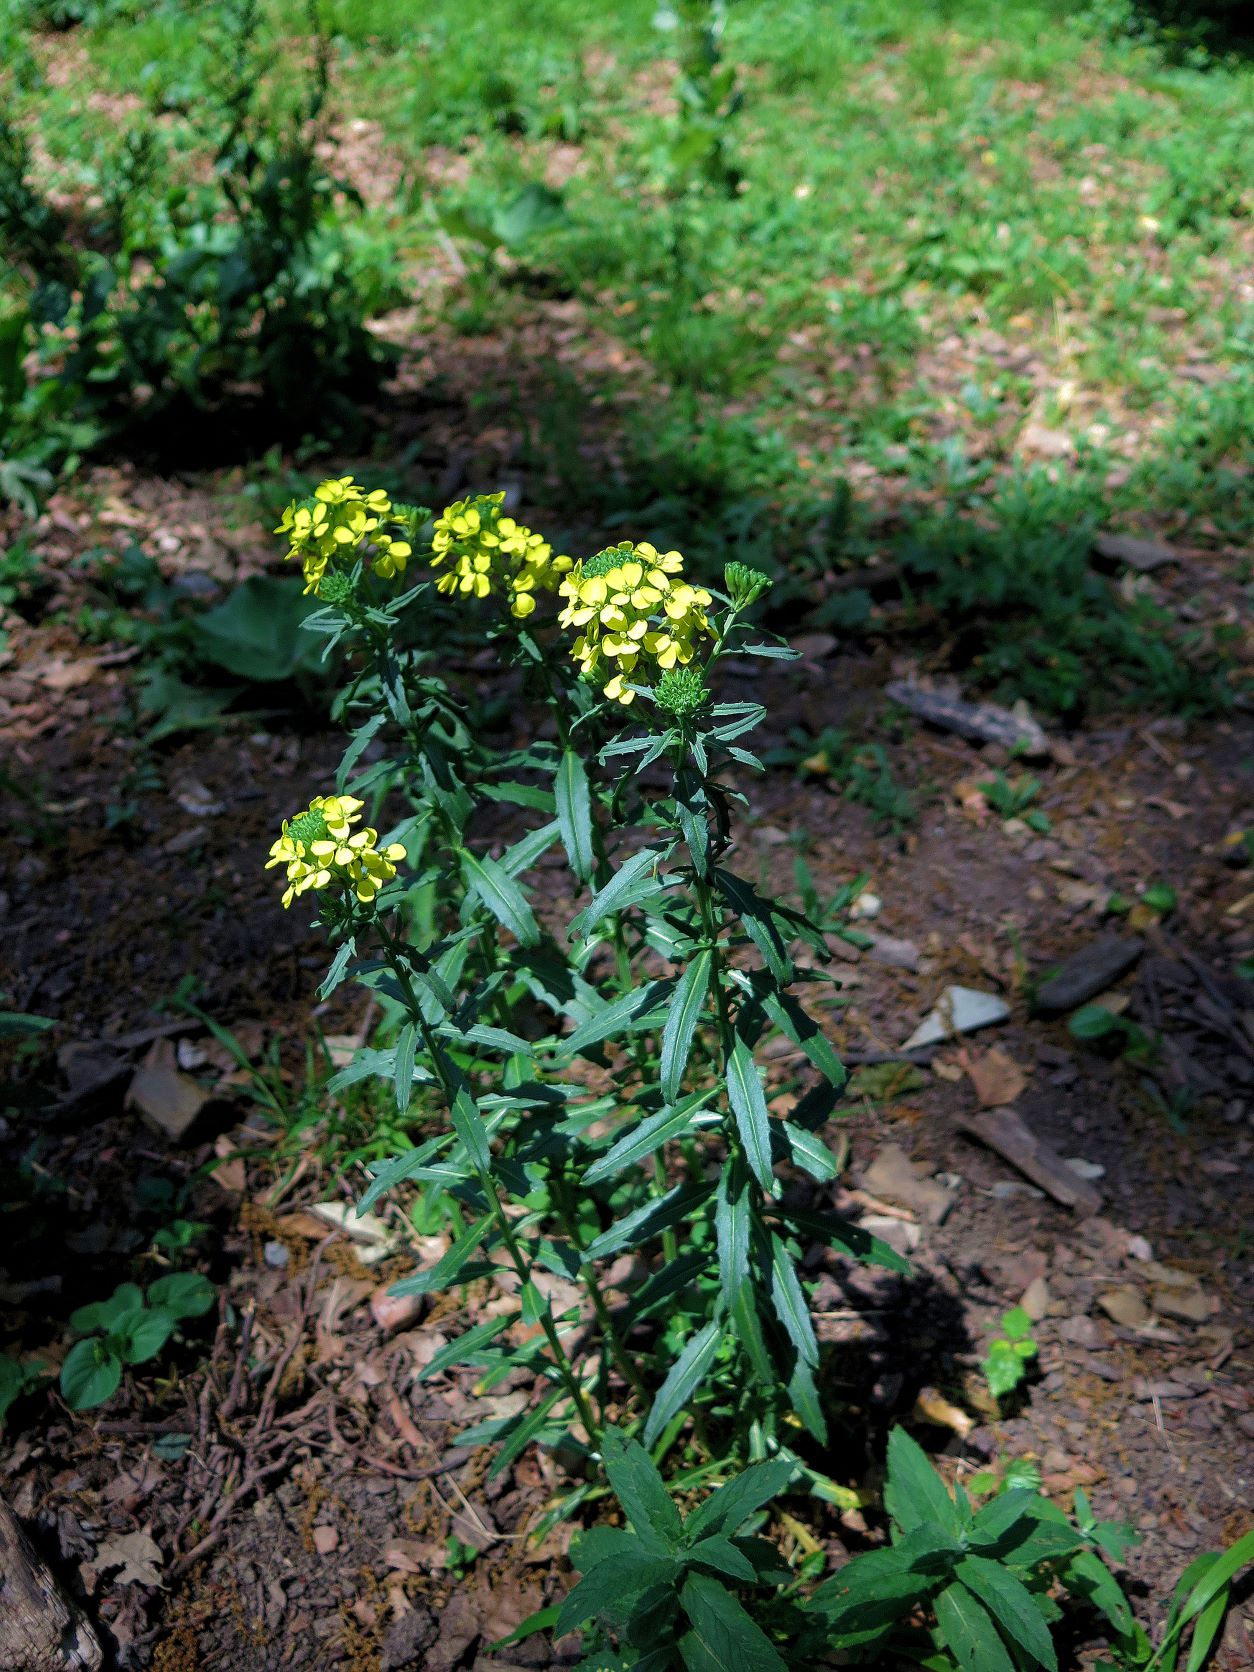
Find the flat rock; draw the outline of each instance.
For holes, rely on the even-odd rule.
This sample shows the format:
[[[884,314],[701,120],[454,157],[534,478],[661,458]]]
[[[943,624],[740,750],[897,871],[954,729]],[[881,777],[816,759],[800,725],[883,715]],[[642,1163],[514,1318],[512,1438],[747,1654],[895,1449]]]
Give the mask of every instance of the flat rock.
[[[918,947],[911,940],[883,935],[875,935],[866,955],[874,962],[913,971],[918,970],[920,955]]]
[[[1074,1345],[1091,1350],[1099,1350],[1105,1345],[1100,1328],[1094,1320],[1085,1314],[1079,1314],[1064,1319],[1057,1325],[1060,1337]]]
[[[1181,563],[1181,554],[1173,548],[1158,541],[1147,540],[1128,535],[1100,533],[1093,541],[1093,553],[1096,558],[1111,566],[1124,565],[1144,574],[1164,565]]]
[[[885,695],[929,723],[975,742],[999,745],[1018,752],[1028,758],[1048,757],[1051,753],[1050,741],[1040,726],[1028,716],[991,704],[973,704],[909,681],[893,681],[886,686]]]
[[[1181,1287],[1170,1285],[1155,1286],[1151,1293],[1151,1304],[1155,1312],[1167,1317],[1189,1322],[1204,1322],[1209,1319],[1211,1311],[1209,1297],[1198,1287]]]
[[[863,1176],[863,1188],[872,1194],[909,1208],[930,1223],[940,1224],[948,1213],[953,1200],[952,1193],[926,1175],[926,1170],[910,1160],[904,1151],[896,1145],[888,1145],[881,1149]]]
[[[126,1106],[137,1110],[148,1125],[174,1142],[191,1142],[200,1118],[212,1099],[195,1081],[177,1069],[174,1045],[168,1040],[159,1040],[153,1046],[132,1080],[126,1096]]]
[[[1076,1008],[1107,988],[1137,962],[1144,951],[1145,943],[1138,938],[1109,934],[1098,938],[1066,959],[1053,977],[1042,985],[1036,996],[1036,1008],[1044,1014],[1058,1014]]]
[[[1048,1285],[1044,1277],[1038,1277],[1031,1282],[1020,1297],[1019,1304],[1033,1322],[1039,1322],[1045,1318],[1048,1312],[1051,1298]]]
[[[943,991],[935,1007],[922,1021],[902,1047],[906,1051],[941,1042],[956,1035],[970,1033],[1005,1020],[1010,1016],[1010,1007],[1000,996],[980,990],[959,986],[950,986]]]
[[[1114,1322],[1127,1328],[1135,1328],[1148,1322],[1150,1318],[1150,1310],[1140,1291],[1129,1286],[1122,1286],[1105,1292],[1097,1296],[1097,1304]]]

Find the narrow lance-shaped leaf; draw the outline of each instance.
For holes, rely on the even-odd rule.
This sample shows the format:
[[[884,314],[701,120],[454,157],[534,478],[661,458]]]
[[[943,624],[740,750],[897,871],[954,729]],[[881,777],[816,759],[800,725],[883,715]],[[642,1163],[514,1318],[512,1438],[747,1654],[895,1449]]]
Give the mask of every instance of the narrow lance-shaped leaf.
[[[719,1350],[722,1339],[722,1321],[714,1320],[691,1337],[673,1365],[657,1395],[646,1424],[644,1435],[645,1445],[651,1445],[672,1417],[686,1408],[710,1369]]]
[[[784,941],[775,922],[771,906],[742,878],[721,869],[716,869],[714,875],[716,885],[728,905],[738,916],[745,930],[754,942],[772,976],[781,986],[792,980],[793,970]]]
[[[727,1064],[728,1093],[748,1162],[763,1191],[769,1192],[773,1183],[769,1118],[763,1089],[751,1051],[742,1039],[737,1038]]]
[[[563,843],[572,869],[580,880],[585,880],[592,875],[595,861],[590,793],[586,770],[579,754],[572,748],[563,753],[555,779],[556,809]]]
[[[668,1106],[640,1122],[583,1174],[583,1182],[589,1185],[607,1177],[611,1177],[644,1160],[663,1145],[687,1133],[696,1110],[709,1094],[704,1094],[694,1099],[685,1099],[683,1103],[675,1107]]]
[[[778,1236],[770,1233],[770,1269],[772,1298],[776,1313],[800,1358],[808,1365],[818,1364],[819,1353],[806,1300],[786,1246]]]
[[[400,1030],[397,1037],[394,1079],[397,1110],[404,1115],[411,1101],[417,1046],[417,1030],[414,1022],[406,1022]]]
[[[637,882],[664,860],[669,849],[645,848],[632,855],[614,873],[608,882],[594,896],[588,907],[576,919],[572,927],[575,932],[587,934],[607,916],[614,912],[628,896]]]
[[[662,1095],[669,1104],[675,1102],[679,1095],[697,1027],[708,994],[713,955],[709,947],[700,950],[688,965],[678,982],[671,1004],[662,1038],[660,1075]]]
[[[520,886],[501,865],[486,856],[478,856],[464,849],[461,854],[461,865],[466,887],[479,898],[501,925],[510,931],[523,946],[532,946],[538,943],[540,935],[533,913]]]

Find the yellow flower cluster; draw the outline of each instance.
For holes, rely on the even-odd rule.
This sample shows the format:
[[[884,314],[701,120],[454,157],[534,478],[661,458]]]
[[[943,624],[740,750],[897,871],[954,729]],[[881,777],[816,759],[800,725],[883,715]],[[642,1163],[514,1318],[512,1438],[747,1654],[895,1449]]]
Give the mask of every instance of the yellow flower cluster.
[[[710,593],[681,579],[683,560],[676,550],[660,555],[652,545],[624,543],[576,566],[558,589],[567,602],[558,619],[562,626],[583,629],[571,652],[583,674],[597,673],[604,678],[604,695],[626,706],[635,698],[626,680],[643,656],[661,673],[692,661],[698,636],[712,633],[705,610],[713,602]]]
[[[397,876],[396,864],[406,858],[406,848],[396,842],[379,851],[376,830],[367,827],[354,832],[351,827],[360,822],[362,802],[350,796],[316,797],[305,811],[282,825],[282,833],[272,846],[266,868],[284,865],[288,886],[281,900],[286,909],[298,895],[334,882],[351,886],[360,902],[370,903],[383,885]]]
[[[392,509],[390,498],[382,489],[367,490],[357,485],[351,475],[322,482],[311,499],[288,505],[275,532],[289,536],[288,558],[301,558],[307,594],[316,594],[333,558],[348,558],[368,539],[373,549],[373,570],[385,579],[403,573],[412,548],[407,541],[393,537],[382,526]]]
[[[535,610],[537,591],[555,591],[561,576],[573,566],[570,557],[554,556],[550,543],[502,511],[504,492],[455,502],[434,523],[432,568],[450,564],[435,584],[440,592],[468,594],[480,599],[503,590],[514,617],[525,618]]]

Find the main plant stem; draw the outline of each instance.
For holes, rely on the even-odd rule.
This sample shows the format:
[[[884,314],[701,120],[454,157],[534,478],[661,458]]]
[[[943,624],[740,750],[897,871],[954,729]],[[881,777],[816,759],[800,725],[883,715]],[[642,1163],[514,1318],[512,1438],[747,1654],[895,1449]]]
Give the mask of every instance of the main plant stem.
[[[457,1092],[447,1072],[443,1053],[424,1015],[406,967],[403,947],[381,923],[377,921],[376,926],[388,964],[400,987],[410,1015],[421,1034],[426,1052],[439,1081],[446,1105],[451,1110]],[[548,1303],[538,1316],[559,1376],[573,1401],[590,1439],[597,1440],[601,1424],[594,1414],[558,1334]],[[531,1267],[517,1239],[501,1198],[498,1186],[490,1171],[476,1166],[476,1172],[506,1249],[522,1286],[531,1282]]]

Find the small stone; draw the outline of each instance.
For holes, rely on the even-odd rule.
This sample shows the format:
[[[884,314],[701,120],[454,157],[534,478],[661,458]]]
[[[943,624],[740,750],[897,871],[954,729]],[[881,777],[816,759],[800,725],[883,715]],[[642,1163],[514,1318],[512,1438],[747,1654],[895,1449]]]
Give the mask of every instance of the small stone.
[[[921,1236],[920,1228],[917,1224],[883,1215],[864,1215],[860,1221],[860,1226],[871,1235],[877,1237],[903,1256],[907,1256],[918,1246]]]
[[[1161,566],[1181,563],[1181,554],[1171,547],[1159,542],[1122,534],[1102,534],[1095,536],[1093,544],[1094,555],[1111,565],[1124,565],[1142,573],[1148,573]]]
[[[370,1311],[377,1325],[386,1333],[390,1334],[416,1323],[422,1315],[428,1298],[421,1294],[395,1296],[388,1293],[388,1285],[384,1284],[375,1289],[370,1298]]]
[[[1003,1201],[1013,1199],[1020,1196],[1039,1200],[1045,1200],[1045,1193],[1033,1186],[1022,1181],[1012,1180],[999,1180],[991,1186],[990,1193],[994,1199]]]
[[[1064,1319],[1059,1325],[1059,1333],[1062,1339],[1085,1349],[1099,1349],[1105,1345],[1100,1328],[1092,1318],[1084,1314],[1079,1314]]]
[[[1058,1014],[1077,1007],[1102,992],[1136,963],[1144,951],[1144,942],[1137,938],[1106,934],[1070,956],[1050,980],[1043,984],[1036,994],[1036,1008],[1044,1014]]]
[[[311,1534],[315,1549],[321,1555],[328,1555],[338,1547],[338,1532],[333,1526],[321,1525],[312,1528]]]
[[[1049,1309],[1050,1295],[1048,1285],[1043,1277],[1038,1277],[1029,1284],[1020,1298],[1019,1304],[1034,1322],[1038,1322],[1045,1318]]]
[[[1144,1236],[1134,1235],[1128,1238],[1126,1253],[1132,1259],[1139,1262],[1145,1262],[1153,1259],[1153,1253],[1152,1246]]]
[[[263,1249],[263,1256],[266,1265],[274,1269],[283,1269],[288,1265],[290,1258],[289,1249],[280,1241],[267,1241]]]
[[[909,1051],[943,1041],[957,1034],[966,1034],[1006,1020],[1010,1015],[1009,1005],[996,994],[960,986],[950,986],[943,991],[937,1004],[905,1043],[903,1049]]]
[[[126,1106],[137,1109],[147,1124],[174,1142],[193,1142],[197,1123],[211,1098],[194,1080],[177,1070],[174,1045],[168,1040],[159,1040],[154,1045],[135,1074],[126,1097]]]
[[[921,1171],[897,1145],[885,1145],[863,1175],[863,1187],[873,1195],[886,1198],[914,1211],[930,1223],[941,1224],[952,1206],[953,1195],[937,1183],[921,1175]]]
[[[882,901],[880,897],[869,891],[863,891],[849,908],[849,915],[851,919],[869,920],[878,917],[882,909]]]
[[[1211,1316],[1210,1300],[1199,1287],[1184,1288],[1162,1284],[1151,1291],[1151,1303],[1155,1311],[1164,1316],[1190,1322],[1204,1322]]]
[[[1092,1181],[1105,1177],[1106,1170],[1104,1166],[1079,1157],[1065,1158],[1065,1164],[1081,1178]]]
[[[1148,1322],[1151,1316],[1149,1308],[1139,1290],[1124,1286],[1101,1293],[1097,1298],[1097,1304],[1114,1322],[1128,1328],[1135,1328]]]
[[[866,955],[871,961],[891,967],[896,967],[915,971],[919,968],[920,953],[918,947],[910,940],[881,935],[876,935]]]

